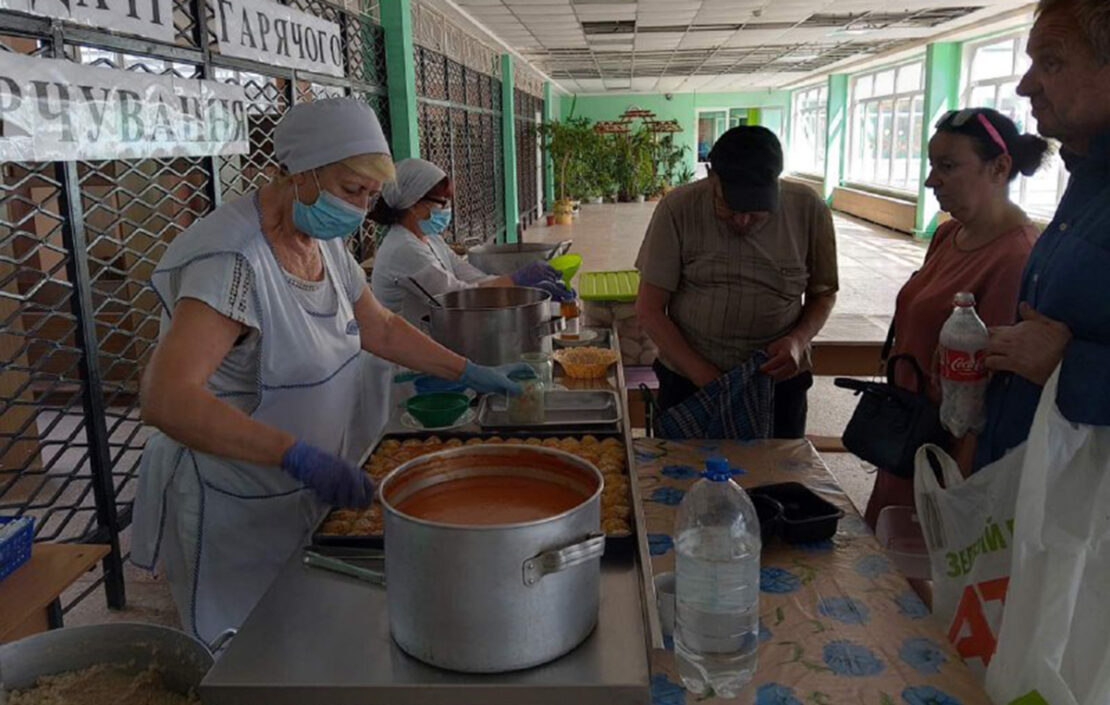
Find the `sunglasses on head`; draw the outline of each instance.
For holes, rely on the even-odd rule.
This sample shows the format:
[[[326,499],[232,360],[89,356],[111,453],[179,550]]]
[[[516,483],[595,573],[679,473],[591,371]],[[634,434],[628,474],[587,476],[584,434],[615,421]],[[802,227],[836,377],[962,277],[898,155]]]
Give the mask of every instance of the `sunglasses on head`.
[[[970,108],[966,109],[949,111],[936,122],[935,127],[939,128],[946,125],[958,128],[962,127],[969,122],[972,118],[976,118],[993,142],[1002,149],[1003,154],[1009,154],[1009,150],[1004,139],[981,108]]]

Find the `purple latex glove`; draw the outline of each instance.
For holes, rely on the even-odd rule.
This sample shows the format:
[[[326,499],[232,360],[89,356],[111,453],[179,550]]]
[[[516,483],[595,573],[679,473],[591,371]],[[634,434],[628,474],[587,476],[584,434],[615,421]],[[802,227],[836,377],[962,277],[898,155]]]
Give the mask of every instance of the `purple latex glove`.
[[[373,495],[373,484],[369,477],[359,469],[336,456],[303,441],[298,441],[282,455],[281,467],[293,477],[314,491],[323,502],[342,508],[364,508],[370,505]]]
[[[539,289],[549,293],[554,301],[561,302],[574,299],[577,295],[574,289],[569,289],[561,282],[544,281],[533,285],[531,288]]]
[[[525,266],[514,272],[511,276],[512,281],[518,286],[525,287],[535,287],[542,282],[557,282],[560,276],[559,272],[543,261],[536,261]]]

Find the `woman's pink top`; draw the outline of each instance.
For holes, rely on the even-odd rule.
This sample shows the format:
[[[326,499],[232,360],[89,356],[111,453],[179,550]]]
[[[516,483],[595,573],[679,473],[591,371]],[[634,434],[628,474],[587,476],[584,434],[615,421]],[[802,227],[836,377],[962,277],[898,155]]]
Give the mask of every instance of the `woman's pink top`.
[[[909,354],[916,360],[924,374],[930,397],[939,402],[939,389],[931,382],[934,357],[942,327],[953,310],[953,300],[956,293],[967,290],[975,295],[977,313],[988,327],[1013,324],[1015,318],[1022,272],[1039,231],[1030,225],[1014,229],[984,246],[970,252],[957,249],[956,235],[963,225],[953,219],[937,228],[922,267],[903,287],[897,297],[895,319],[895,343],[891,355]],[[899,386],[912,390],[917,386],[909,365],[899,363],[895,380]]]

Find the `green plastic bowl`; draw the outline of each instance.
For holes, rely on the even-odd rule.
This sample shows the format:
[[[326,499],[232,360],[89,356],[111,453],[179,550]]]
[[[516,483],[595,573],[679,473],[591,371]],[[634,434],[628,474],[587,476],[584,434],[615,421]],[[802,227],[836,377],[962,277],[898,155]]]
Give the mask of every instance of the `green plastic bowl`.
[[[571,281],[582,265],[583,260],[580,254],[569,253],[553,258],[549,262],[550,266],[561,273],[564,282],[568,288],[571,286]]]
[[[437,428],[449,426],[456,422],[466,411],[471,399],[464,393],[439,393],[417,394],[406,401],[406,408],[411,416],[427,428]]]

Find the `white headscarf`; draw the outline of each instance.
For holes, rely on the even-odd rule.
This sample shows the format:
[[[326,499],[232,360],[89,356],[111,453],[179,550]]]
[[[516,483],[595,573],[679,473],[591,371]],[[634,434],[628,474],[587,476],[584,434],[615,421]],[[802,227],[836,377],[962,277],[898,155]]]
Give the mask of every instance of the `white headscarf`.
[[[396,177],[394,181],[385,183],[382,188],[382,197],[388,206],[396,210],[404,210],[414,205],[446,177],[446,173],[436,165],[418,158],[409,158],[395,163]]]
[[[376,114],[368,105],[353,98],[333,98],[297,104],[286,113],[276,127],[274,135],[275,155],[290,173],[300,173],[341,161],[349,157],[365,154],[391,154],[390,148]]]

